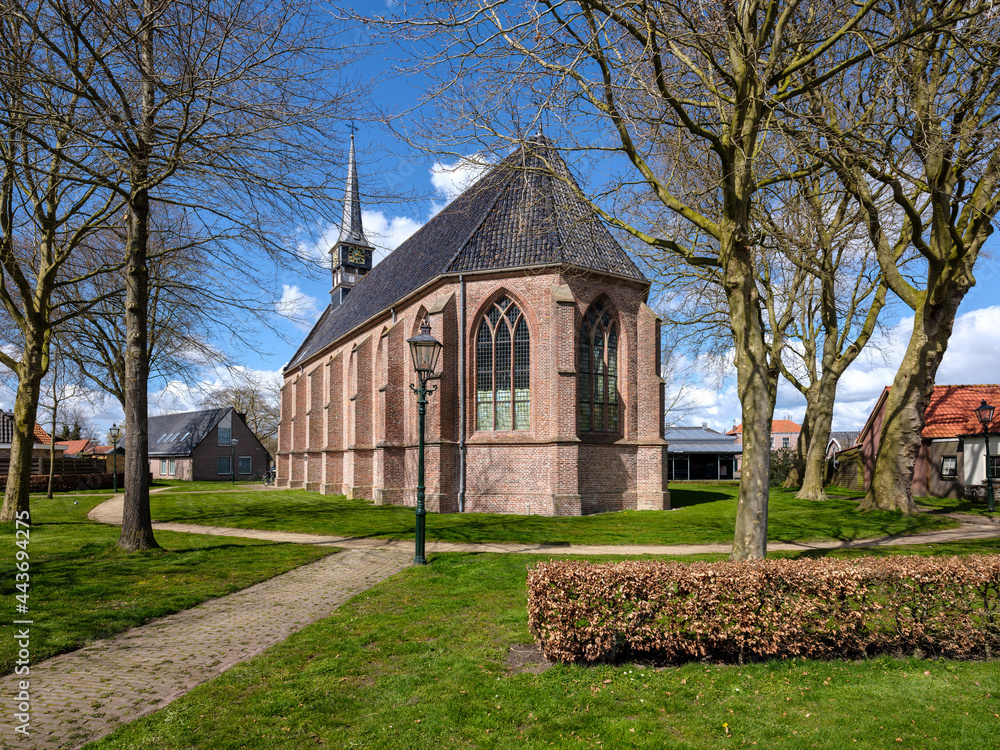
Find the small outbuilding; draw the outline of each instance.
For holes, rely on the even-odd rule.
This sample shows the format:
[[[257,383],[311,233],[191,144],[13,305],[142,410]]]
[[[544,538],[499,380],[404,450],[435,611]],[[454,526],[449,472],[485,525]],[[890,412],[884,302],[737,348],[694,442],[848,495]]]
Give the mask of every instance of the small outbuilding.
[[[731,480],[735,478],[736,464],[737,457],[741,454],[741,447],[733,437],[713,430],[704,425],[700,427],[674,427],[667,430],[664,436],[668,443],[668,480]]]
[[[199,481],[232,480],[234,467],[236,471],[236,479],[245,480],[259,478],[270,466],[271,457],[263,445],[246,423],[245,415],[230,407],[149,417],[149,444],[150,471],[153,478],[176,479]]]

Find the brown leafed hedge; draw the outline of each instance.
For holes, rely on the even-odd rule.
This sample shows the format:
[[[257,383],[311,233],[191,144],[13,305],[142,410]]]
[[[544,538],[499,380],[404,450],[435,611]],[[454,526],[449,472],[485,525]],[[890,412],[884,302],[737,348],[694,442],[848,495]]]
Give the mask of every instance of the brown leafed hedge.
[[[978,555],[962,557],[894,557],[851,560],[767,560],[751,563],[622,562],[597,565],[574,561],[541,562],[528,572],[528,625],[548,659],[569,662],[613,661],[630,657],[667,662],[698,660],[738,662],[802,656],[812,658],[858,658],[882,653],[937,655],[957,658],[990,657],[1000,652],[1000,555]]]

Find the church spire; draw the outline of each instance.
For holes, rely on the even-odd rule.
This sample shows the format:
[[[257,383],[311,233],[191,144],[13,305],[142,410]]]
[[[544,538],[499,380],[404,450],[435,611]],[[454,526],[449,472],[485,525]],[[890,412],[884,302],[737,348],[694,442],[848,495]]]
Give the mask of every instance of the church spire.
[[[330,251],[332,257],[333,277],[333,287],[331,291],[332,306],[337,307],[342,303],[357,281],[371,269],[374,248],[365,236],[362,221],[358,174],[356,166],[354,134],[351,138],[346,185],[340,236]]]

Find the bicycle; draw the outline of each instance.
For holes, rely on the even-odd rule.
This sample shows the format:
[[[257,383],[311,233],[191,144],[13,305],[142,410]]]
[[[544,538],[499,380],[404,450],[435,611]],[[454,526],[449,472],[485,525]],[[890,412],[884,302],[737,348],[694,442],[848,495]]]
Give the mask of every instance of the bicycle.
[[[276,480],[275,471],[270,469],[262,475],[261,480],[263,485],[267,486],[274,485]]]

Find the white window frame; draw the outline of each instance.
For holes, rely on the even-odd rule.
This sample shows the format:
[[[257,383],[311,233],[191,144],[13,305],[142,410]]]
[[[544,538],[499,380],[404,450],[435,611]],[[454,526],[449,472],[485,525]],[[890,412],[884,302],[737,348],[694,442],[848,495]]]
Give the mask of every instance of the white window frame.
[[[171,477],[176,475],[176,459],[168,459],[168,473]]]
[[[159,459],[159,473],[161,477],[167,475],[167,459]]]

